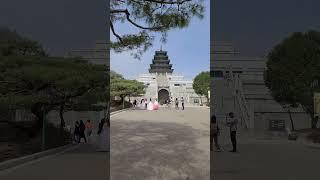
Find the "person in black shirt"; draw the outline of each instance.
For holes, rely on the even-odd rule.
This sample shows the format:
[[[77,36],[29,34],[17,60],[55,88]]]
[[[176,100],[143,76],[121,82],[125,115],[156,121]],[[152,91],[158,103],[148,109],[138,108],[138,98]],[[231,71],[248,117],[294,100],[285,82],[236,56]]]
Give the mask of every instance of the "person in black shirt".
[[[220,151],[220,146],[218,142],[218,137],[220,134],[220,130],[218,126],[217,119],[216,121],[216,117],[217,116],[213,115],[210,120],[210,133],[211,131],[210,136],[210,151],[214,150],[213,149],[213,140],[215,145],[215,146],[218,151]]]
[[[184,98],[182,96],[181,98],[182,110],[184,110]]]
[[[79,121],[76,121],[74,131],[74,141],[77,142],[79,141],[79,133],[80,135],[79,126]]]
[[[84,123],[81,119],[80,121],[79,130],[79,136],[78,143],[80,143],[81,139],[84,138],[86,144],[86,142],[87,142],[85,134],[85,130],[86,128]]]
[[[175,100],[175,108],[178,109],[179,109],[179,102],[177,97]]]

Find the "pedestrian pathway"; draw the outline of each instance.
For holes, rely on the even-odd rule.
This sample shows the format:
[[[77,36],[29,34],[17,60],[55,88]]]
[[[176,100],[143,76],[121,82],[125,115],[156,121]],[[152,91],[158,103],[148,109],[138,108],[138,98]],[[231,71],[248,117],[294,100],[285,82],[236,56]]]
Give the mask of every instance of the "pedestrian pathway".
[[[106,179],[109,175],[109,164],[106,162],[109,162],[109,152],[97,152],[95,146],[88,144],[80,144],[77,148],[71,151],[58,155],[42,159],[22,165],[18,167],[0,172],[0,180],[53,180],[74,179],[80,180],[97,179]]]
[[[111,122],[111,169],[110,174],[111,180],[156,180],[164,179],[168,180],[189,178],[191,180],[196,179],[209,180],[209,160],[210,156],[209,147],[209,109],[205,108],[186,108],[184,111],[171,109],[171,110],[162,108],[157,111],[133,110],[121,113],[112,117]]]
[[[81,143],[73,148],[66,152],[46,157],[20,165],[16,167],[2,171],[0,171],[0,180],[40,180],[75,179],[79,180],[98,179],[108,179],[110,167],[109,166],[109,146],[107,145],[108,141],[109,131],[106,129],[105,133],[101,133],[101,136],[96,135],[97,130],[95,129],[87,144]]]
[[[227,152],[232,148],[229,135],[227,129],[223,129],[222,133],[219,140],[223,148],[223,152],[211,152],[211,175],[214,180],[227,180],[231,179],[244,180],[250,179],[269,180],[281,180],[288,179],[292,180],[311,179],[318,179],[319,176],[317,172],[319,171],[318,162],[320,162],[320,148],[313,147],[301,139],[297,141],[289,141],[284,134],[262,133],[251,133],[243,130],[239,130],[238,135],[238,153],[233,153]]]

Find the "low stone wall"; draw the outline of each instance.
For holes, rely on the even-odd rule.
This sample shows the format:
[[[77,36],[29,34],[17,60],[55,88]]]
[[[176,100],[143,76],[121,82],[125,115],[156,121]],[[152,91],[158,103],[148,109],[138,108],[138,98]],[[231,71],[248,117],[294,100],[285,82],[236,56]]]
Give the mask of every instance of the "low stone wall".
[[[90,120],[92,121],[94,125],[97,125],[104,116],[105,112],[103,111],[68,111],[63,114],[65,122],[67,128],[69,125],[71,129],[72,126],[73,128],[76,121],[81,120],[85,121]],[[17,122],[30,121],[36,120],[36,117],[28,110],[20,109],[16,111],[14,120]],[[59,112],[54,110],[48,113],[46,117],[47,122],[49,122],[57,126],[60,125],[60,119]]]
[[[101,119],[104,118],[104,111],[69,111],[64,113],[64,118],[66,125],[66,127],[70,126],[72,129],[74,126],[76,121],[81,120],[85,122],[88,120],[92,120],[90,121],[93,122],[94,126],[97,126]],[[48,123],[49,122],[50,122],[56,125],[59,125],[60,123],[60,119],[59,112],[57,111],[50,111],[47,116]]]

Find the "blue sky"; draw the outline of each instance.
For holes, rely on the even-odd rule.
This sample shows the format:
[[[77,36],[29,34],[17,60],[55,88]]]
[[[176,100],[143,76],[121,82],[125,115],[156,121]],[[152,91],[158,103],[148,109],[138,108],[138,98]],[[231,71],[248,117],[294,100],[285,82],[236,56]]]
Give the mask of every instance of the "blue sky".
[[[160,49],[161,45],[163,50],[168,51],[168,55],[173,65],[174,72],[175,74],[184,75],[186,79],[192,79],[199,73],[203,71],[208,71],[210,66],[210,12],[209,5],[210,1],[206,0],[205,4],[206,6],[205,17],[202,19],[194,18],[188,27],[183,29],[172,30],[168,34],[168,40],[164,45],[160,41],[160,35],[157,35],[154,42],[154,46],[144,53],[141,60],[134,59],[130,54],[130,52],[117,53],[111,52],[111,69],[121,74],[126,78],[131,79],[136,79],[140,73],[148,73],[149,65],[152,61],[155,51]],[[123,29],[129,29],[134,27],[124,24],[117,27]]]

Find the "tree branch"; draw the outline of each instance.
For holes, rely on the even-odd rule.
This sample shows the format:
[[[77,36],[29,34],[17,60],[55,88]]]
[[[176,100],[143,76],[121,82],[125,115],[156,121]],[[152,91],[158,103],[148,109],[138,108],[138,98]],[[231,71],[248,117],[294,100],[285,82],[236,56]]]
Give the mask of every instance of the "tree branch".
[[[124,13],[126,16],[126,18],[128,21],[129,22],[133,25],[139,28],[146,30],[162,30],[160,29],[164,28],[164,26],[160,27],[162,26],[156,27],[145,27],[140,25],[136,23],[130,18],[130,14],[128,10],[126,9],[115,9],[117,10],[112,10],[109,12],[113,14],[116,13]]]
[[[112,22],[110,20],[110,27],[112,31],[113,35],[117,37],[121,43],[123,43],[122,39],[120,35],[116,33]]]
[[[163,4],[176,4],[180,5],[186,2],[189,2],[193,0],[185,0],[181,1],[177,0],[178,1],[173,1],[159,0],[145,0],[143,1],[150,2],[151,2]]]

